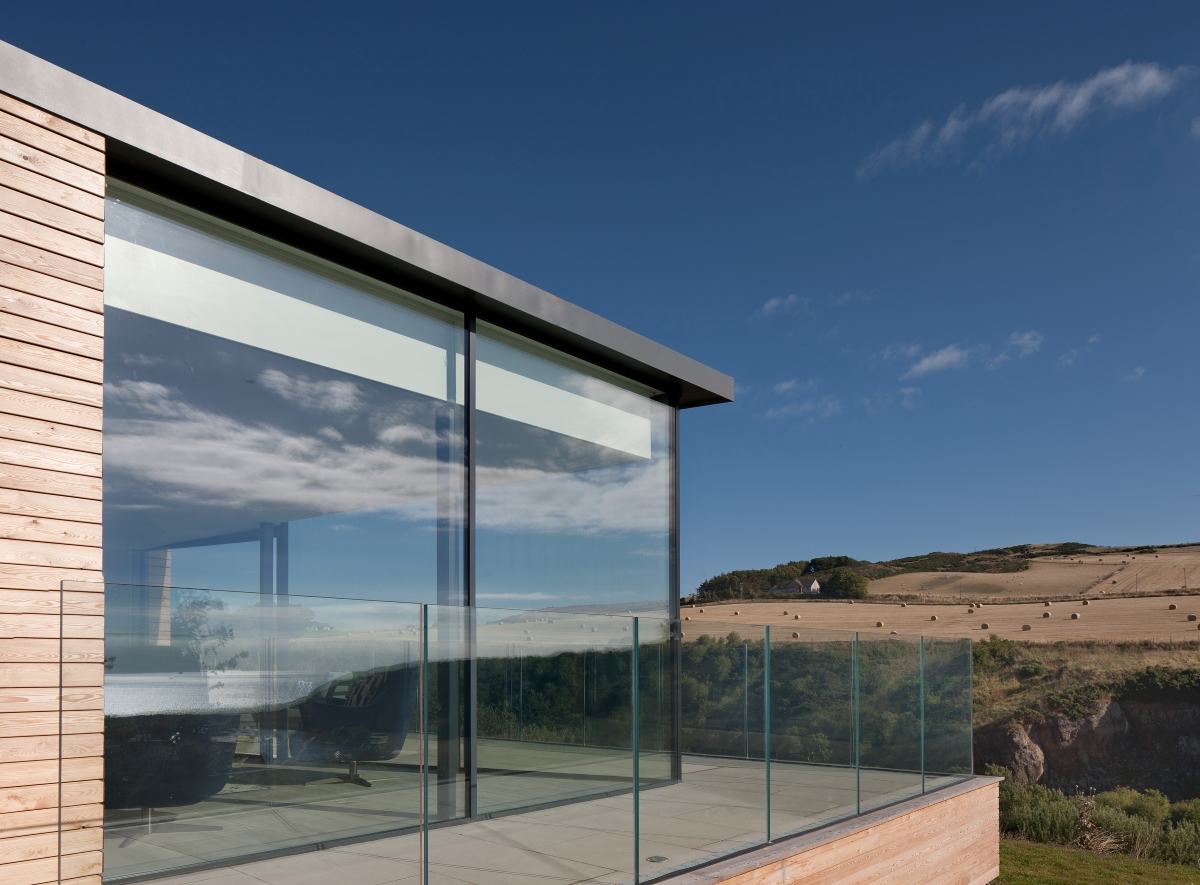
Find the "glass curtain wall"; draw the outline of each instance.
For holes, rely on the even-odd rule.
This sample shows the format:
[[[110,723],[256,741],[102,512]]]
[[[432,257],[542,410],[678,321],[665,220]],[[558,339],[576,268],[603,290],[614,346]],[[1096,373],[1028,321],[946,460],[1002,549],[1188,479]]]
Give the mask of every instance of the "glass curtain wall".
[[[574,649],[534,655],[532,646],[498,647],[490,638],[515,623],[564,624],[563,609],[582,617],[635,612],[657,619],[638,661],[646,786],[678,779],[678,647],[671,643],[674,408],[665,393],[141,189],[110,180],[106,210],[106,321],[104,499],[107,641],[121,674],[170,670],[188,633],[195,591],[257,595],[265,621],[246,620],[223,640],[276,647],[279,618],[315,598],[428,604],[431,656],[427,678],[429,813],[436,822],[493,814],[612,791],[609,773],[574,783],[580,760],[622,760],[630,754],[632,720],[620,712],[625,657],[597,644],[591,625],[571,624]],[[304,789],[310,780],[362,787],[355,758],[332,759],[333,772],[291,749],[299,743],[260,736],[305,732],[301,714],[285,707],[239,712],[213,740],[233,748],[229,781],[203,802],[227,804],[229,791]],[[112,694],[108,731],[125,743],[158,740],[155,724],[130,713],[124,689]],[[368,681],[378,664],[346,656],[342,674],[331,661],[323,678]],[[113,793],[106,812],[118,830],[150,808]],[[548,725],[539,704],[556,691],[574,726]],[[259,649],[255,672],[275,671],[277,660]],[[522,799],[511,794],[517,775],[529,786]],[[122,752],[115,736],[105,753],[116,761]],[[311,631],[344,629],[318,620]],[[146,710],[167,703],[154,694]],[[250,605],[233,595],[228,606]]]

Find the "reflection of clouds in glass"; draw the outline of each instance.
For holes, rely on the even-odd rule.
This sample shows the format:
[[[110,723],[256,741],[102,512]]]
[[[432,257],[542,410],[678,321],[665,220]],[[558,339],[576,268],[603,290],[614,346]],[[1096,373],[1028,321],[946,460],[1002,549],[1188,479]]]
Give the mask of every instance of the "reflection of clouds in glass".
[[[263,386],[305,409],[323,410],[338,413],[353,413],[361,407],[359,387],[352,382],[340,380],[312,381],[303,376],[293,377],[276,369],[267,369],[260,373],[259,380]]]
[[[635,531],[666,534],[668,526],[669,478],[668,462],[662,460],[613,466],[571,474],[533,477],[531,470],[520,471],[520,480],[511,475],[519,471],[482,467],[478,468],[477,523],[481,528],[510,532],[527,531],[586,534]]]
[[[105,431],[105,467],[170,489],[162,497],[194,505],[240,506],[263,503],[282,504],[328,513],[377,507],[403,500],[433,496],[436,491],[436,464],[433,458],[401,454],[385,448],[335,443],[318,435],[296,434],[268,424],[251,425],[171,398],[171,391],[161,384],[127,380],[104,386],[110,409]]]

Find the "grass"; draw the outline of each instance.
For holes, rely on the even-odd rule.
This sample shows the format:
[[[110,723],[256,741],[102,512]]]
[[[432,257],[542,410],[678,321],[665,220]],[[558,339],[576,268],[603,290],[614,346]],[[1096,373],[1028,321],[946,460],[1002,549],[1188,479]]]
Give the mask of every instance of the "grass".
[[[1000,876],[991,885],[1142,885],[1200,885],[1200,869],[1136,859],[1120,855],[1106,856],[1078,849],[1003,838],[1000,844]]]

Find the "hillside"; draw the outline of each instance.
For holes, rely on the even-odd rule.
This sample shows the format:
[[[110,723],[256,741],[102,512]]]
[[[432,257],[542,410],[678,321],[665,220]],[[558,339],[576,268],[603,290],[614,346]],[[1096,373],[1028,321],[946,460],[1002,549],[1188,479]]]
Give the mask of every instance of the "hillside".
[[[1163,545],[1152,547],[1108,547],[1076,543],[1026,544],[967,553],[939,552],[878,562],[859,560],[846,556],[831,556],[783,563],[772,568],[738,570],[715,576],[702,583],[685,602],[710,603],[731,600],[751,600],[767,597],[769,588],[791,578],[828,575],[835,568],[848,568],[870,579],[870,595],[916,599],[923,595],[959,597],[1049,596],[1074,595],[1097,587],[1103,581],[1108,593],[1126,594],[1163,591],[1186,586],[1187,575],[1193,568],[1200,572],[1200,548],[1196,545]],[[1193,583],[1200,583],[1199,573]]]

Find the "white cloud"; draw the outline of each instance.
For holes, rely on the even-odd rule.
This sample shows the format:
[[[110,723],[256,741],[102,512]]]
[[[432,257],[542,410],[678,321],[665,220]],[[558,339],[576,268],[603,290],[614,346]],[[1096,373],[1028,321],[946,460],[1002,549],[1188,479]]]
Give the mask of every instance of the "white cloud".
[[[902,380],[921,376],[934,372],[963,368],[968,364],[971,352],[956,345],[950,345],[924,357],[911,366],[909,370],[902,376]]]
[[[355,383],[341,380],[323,381],[311,381],[303,376],[292,377],[277,369],[266,369],[259,376],[259,382],[268,389],[303,408],[343,413],[356,412],[360,407],[360,391]]]
[[[1060,355],[1056,363],[1056,367],[1061,369],[1070,367],[1076,362],[1080,355],[1080,351],[1076,348],[1073,348]]]
[[[916,407],[916,401],[921,392],[920,388],[916,387],[901,388],[902,400],[901,405],[907,409],[912,409]]]
[[[777,383],[774,387],[775,393],[785,393],[795,388],[798,382],[795,378]]]
[[[1112,116],[1137,110],[1165,98],[1192,72],[1187,68],[1167,69],[1158,64],[1129,62],[1102,70],[1078,83],[1059,82],[1050,86],[1012,88],[985,101],[980,107],[969,112],[963,104],[953,111],[940,127],[927,120],[867,156],[857,170],[858,180],[864,180],[889,168],[942,162],[960,156],[969,141],[978,152],[970,166],[978,167],[1008,153],[1031,138],[1069,133],[1089,117],[1104,113]],[[1198,130],[1193,122],[1193,135]]]
[[[324,427],[309,435],[265,423],[252,424],[194,406],[160,383],[129,381],[105,385],[105,399],[115,407],[105,419],[106,469],[151,485],[159,501],[238,508],[281,507],[326,514],[396,506],[392,514],[397,519],[432,519],[432,504],[437,491],[437,463],[432,454],[433,428],[390,426],[376,433],[379,445],[348,444]],[[478,467],[478,524],[488,528],[545,532],[660,532],[668,525],[669,479],[668,463],[662,460],[618,465],[572,474],[551,474],[533,467]],[[425,443],[425,453],[411,454],[388,446],[408,442]],[[411,501],[402,511],[396,505]]]
[[[1044,341],[1044,336],[1040,333],[1032,330],[1027,332],[1014,332],[1010,337],[1005,348],[995,357],[987,361],[987,368],[992,369],[998,368],[1012,359],[1024,359],[1040,350]]]
[[[781,312],[787,312],[796,307],[807,307],[808,303],[808,298],[802,298],[793,293],[785,297],[774,297],[766,301],[759,310],[759,315],[766,316]]]
[[[1147,372],[1146,367],[1137,367],[1128,374],[1125,379],[1127,381],[1137,381],[1143,378]]]
[[[1039,351],[1044,343],[1044,336],[1040,333],[1032,330],[1024,333],[1013,332],[1009,340],[1009,346],[1017,350],[1017,359],[1023,359]]]
[[[1101,339],[1101,335],[1098,333],[1088,338],[1087,343],[1089,346],[1093,346],[1099,343]]]

